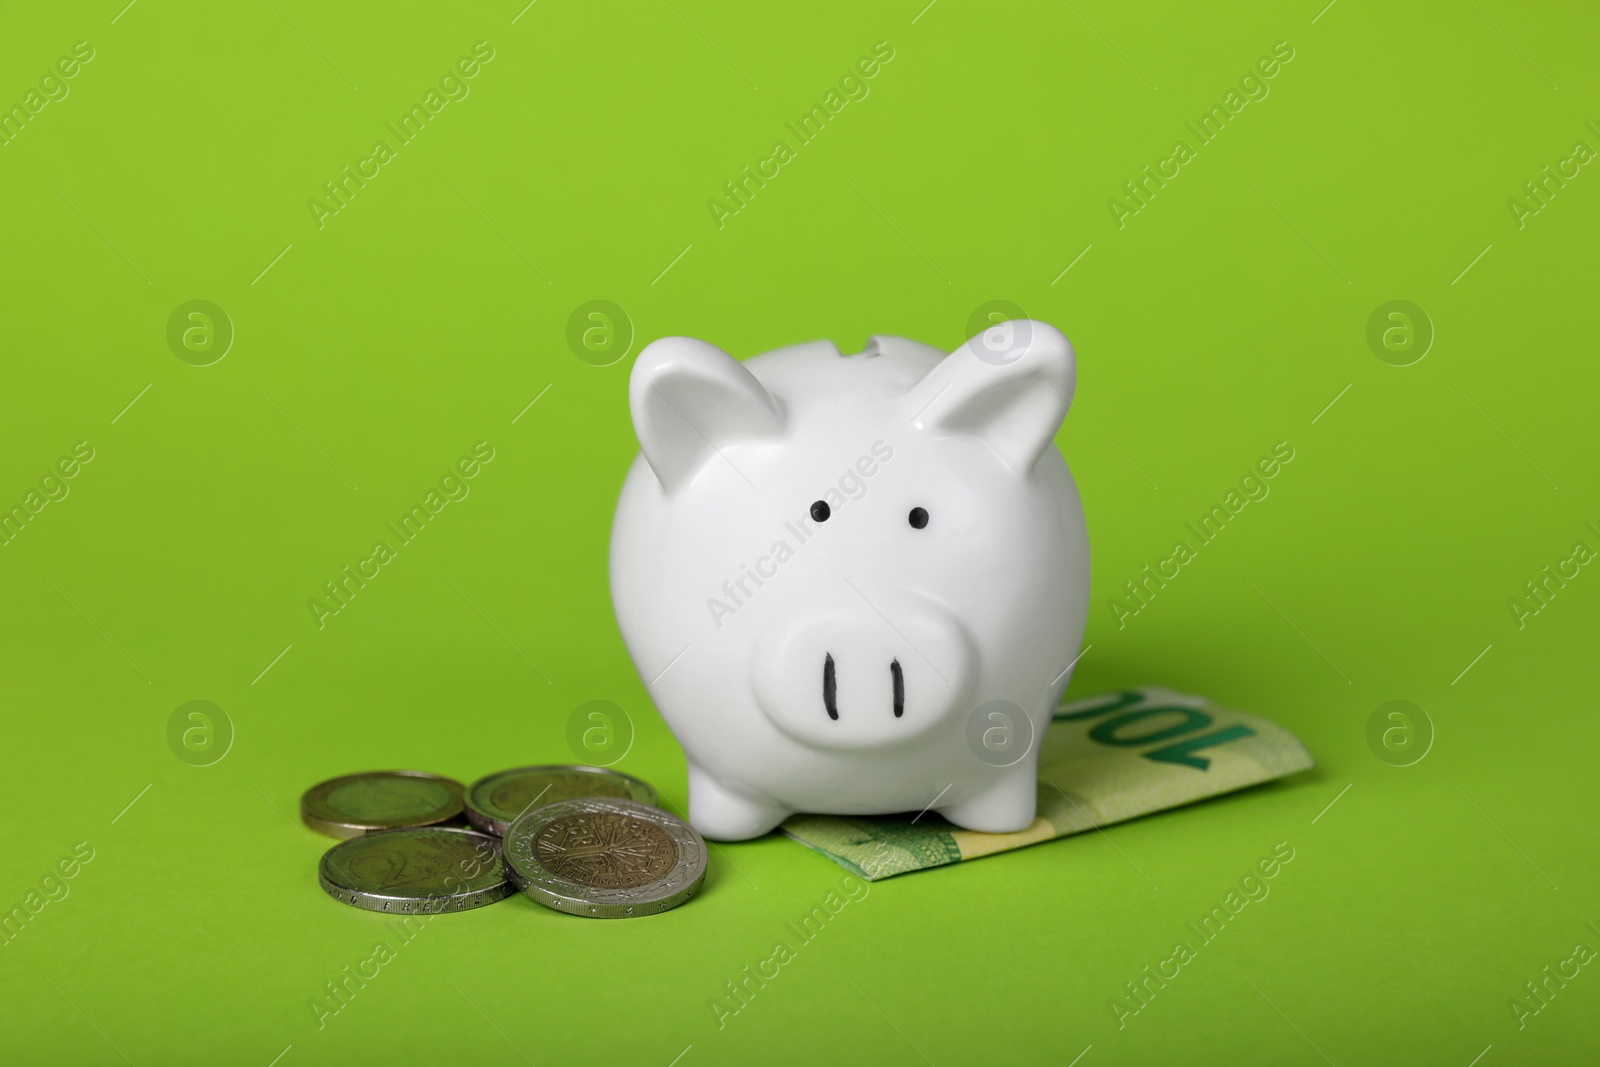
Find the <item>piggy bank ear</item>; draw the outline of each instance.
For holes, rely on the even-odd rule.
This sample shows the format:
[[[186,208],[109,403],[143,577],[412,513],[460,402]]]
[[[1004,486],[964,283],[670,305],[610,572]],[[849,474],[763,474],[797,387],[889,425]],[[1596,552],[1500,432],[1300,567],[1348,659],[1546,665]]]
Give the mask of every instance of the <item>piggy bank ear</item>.
[[[779,436],[784,420],[778,403],[746,368],[714,345],[691,338],[672,337],[655,340],[641,352],[631,372],[629,393],[632,421],[644,455],[665,490],[670,492],[687,482],[728,443]]]
[[[908,402],[914,426],[938,437],[967,436],[981,438],[1010,469],[1028,472],[1050,443],[1067,413],[1075,384],[1074,351],[1065,337],[1051,325],[1033,320],[1012,320],[987,329],[944,358],[911,391]]]

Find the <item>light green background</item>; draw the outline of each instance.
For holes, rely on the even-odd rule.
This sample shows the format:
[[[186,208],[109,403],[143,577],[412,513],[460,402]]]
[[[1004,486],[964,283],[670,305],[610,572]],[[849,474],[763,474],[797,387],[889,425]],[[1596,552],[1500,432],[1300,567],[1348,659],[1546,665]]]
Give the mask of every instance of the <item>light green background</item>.
[[[0,154],[0,503],[20,503],[61,455],[88,440],[96,458],[0,552],[0,783],[5,793],[0,905],[18,904],[82,840],[95,857],[0,953],[0,1049],[5,1060],[74,1063],[624,1062],[645,1064],[903,1062],[1120,1063],[1543,1063],[1596,1058],[1600,971],[1588,965],[1520,1030],[1508,1001],[1596,933],[1596,653],[1600,574],[1589,565],[1520,629],[1507,602],[1581,540],[1598,549],[1593,295],[1600,178],[1588,165],[1520,229],[1506,202],[1581,141],[1600,149],[1593,8],[1497,1],[1203,5],[735,4],[321,5],[295,0],[220,5],[102,2],[0,7],[0,104],[17,102],[81,39],[96,55]],[[1078,346],[1079,402],[1057,439],[1081,487],[1093,546],[1093,610],[1072,694],[1155,682],[1274,718],[1304,738],[1320,767],[1294,780],[1105,831],[873,886],[719,1031],[708,1003],[841,881],[840,869],[779,836],[715,851],[702,897],[648,921],[586,923],[520,899],[434,922],[320,1031],[309,1002],[383,934],[382,919],[331,903],[314,882],[320,839],[291,825],[299,792],[322,778],[369,767],[422,767],[466,779],[515,763],[567,760],[566,718],[583,700],[609,698],[630,711],[638,741],[621,765],[684,802],[683,760],[628,664],[609,609],[604,558],[612,505],[634,445],[624,402],[630,358],[652,337],[691,333],[742,357],[800,340],[896,333],[954,348],[973,309],[994,298],[1060,326]],[[496,457],[421,537],[319,631],[305,603],[480,440]],[[1106,603],[1279,440],[1297,457],[1197,560],[1120,630]],[[1108,1003],[1281,840],[1297,857],[1220,938],[1120,1031]],[[720,231],[706,203],[881,40],[895,51],[869,87]],[[481,40],[495,59],[322,230],[305,204]],[[1295,59],[1123,229],[1106,204],[1281,40]],[[568,313],[596,297],[624,306],[639,336],[628,359],[597,369],[567,350]],[[1423,306],[1438,334],[1426,359],[1397,369],[1367,349],[1368,314],[1398,297]],[[1367,717],[1390,698],[1415,700],[1437,728],[1425,760],[1395,769],[1367,748]],[[195,368],[167,349],[167,316],[194,298],[225,307],[237,336],[224,360]],[[224,707],[237,733],[223,761],[197,769],[168,750],[167,717],[192,698]]]

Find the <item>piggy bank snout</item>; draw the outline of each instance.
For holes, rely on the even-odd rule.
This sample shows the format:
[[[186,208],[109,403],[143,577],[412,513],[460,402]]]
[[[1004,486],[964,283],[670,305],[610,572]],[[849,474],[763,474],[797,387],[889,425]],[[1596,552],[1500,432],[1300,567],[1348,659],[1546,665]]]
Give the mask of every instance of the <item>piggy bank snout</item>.
[[[880,615],[873,611],[843,612],[782,625],[767,634],[753,661],[755,690],[761,710],[784,734],[811,747],[838,750],[894,749],[913,743],[951,720],[966,699],[971,683],[973,656],[970,641],[957,620],[933,607],[915,607]]]

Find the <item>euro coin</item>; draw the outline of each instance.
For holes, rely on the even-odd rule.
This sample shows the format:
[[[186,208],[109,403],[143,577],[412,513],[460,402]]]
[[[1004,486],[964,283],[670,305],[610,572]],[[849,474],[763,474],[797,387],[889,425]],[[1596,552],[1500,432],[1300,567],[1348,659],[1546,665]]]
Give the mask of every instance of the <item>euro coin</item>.
[[[550,908],[576,915],[600,918],[622,918],[655,914],[683,904],[701,887],[706,871],[706,844],[699,834],[681,819],[653,806],[613,798],[587,797],[540,806],[519,817],[508,829],[503,844],[509,878],[518,889]]]
[[[343,776],[315,785],[303,794],[300,807],[302,820],[308,827],[333,837],[347,839],[377,830],[434,825],[448,821],[462,812],[464,787],[452,779],[417,771],[379,771]]]
[[[435,827],[414,827],[371,832],[336,844],[325,853],[319,865],[319,884],[334,900],[371,911],[405,914],[434,914],[470,910],[504,899],[516,889],[508,878],[498,839],[472,830]]]
[[[546,804],[583,797],[610,797],[655,806],[658,798],[654,788],[637,778],[607,769],[576,765],[544,765],[516,768],[485,776],[468,787],[465,798],[466,815],[469,822],[482,831],[503,835],[510,823],[525,812]]]

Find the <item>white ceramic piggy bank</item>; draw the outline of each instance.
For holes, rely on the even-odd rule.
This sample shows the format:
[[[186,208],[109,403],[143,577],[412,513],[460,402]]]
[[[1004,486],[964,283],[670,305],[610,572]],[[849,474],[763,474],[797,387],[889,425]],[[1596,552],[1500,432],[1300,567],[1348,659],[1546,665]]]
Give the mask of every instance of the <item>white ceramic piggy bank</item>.
[[[1035,819],[1037,748],[1078,654],[1086,613],[1089,573],[1085,525],[1076,488],[1053,441],[1074,392],[1074,355],[1066,337],[1045,323],[1020,319],[991,328],[950,354],[903,338],[875,336],[861,354],[843,355],[825,340],[796,345],[738,362],[711,344],[688,338],[659,339],[639,354],[629,382],[632,421],[642,448],[622,486],[609,549],[614,610],[633,663],[688,759],[689,821],[707,837],[732,841],[765,834],[795,811],[857,815],[933,810],[964,829],[1018,831]]]

